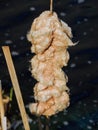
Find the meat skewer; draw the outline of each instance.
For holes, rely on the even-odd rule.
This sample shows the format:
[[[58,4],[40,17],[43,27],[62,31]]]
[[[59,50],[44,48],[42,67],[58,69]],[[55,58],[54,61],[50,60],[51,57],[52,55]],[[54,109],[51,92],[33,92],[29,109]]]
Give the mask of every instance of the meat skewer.
[[[36,54],[31,60],[31,70],[32,76],[39,82],[35,85],[34,90],[34,95],[36,102],[31,104],[30,105],[30,109],[31,113],[38,115],[44,115],[47,117],[55,114],[65,109],[69,106],[69,97],[68,92],[69,90],[67,86],[68,79],[67,77],[62,70],[62,67],[67,65],[69,58],[69,54],[67,50],[69,46],[71,46],[76,45],[71,41],[72,35],[71,28],[64,22],[58,18],[57,14],[54,12],[51,13],[51,9],[50,11],[45,11],[40,14],[40,16],[35,19],[32,24],[30,31],[27,36],[28,40],[31,42],[32,46],[31,48],[31,52]]]

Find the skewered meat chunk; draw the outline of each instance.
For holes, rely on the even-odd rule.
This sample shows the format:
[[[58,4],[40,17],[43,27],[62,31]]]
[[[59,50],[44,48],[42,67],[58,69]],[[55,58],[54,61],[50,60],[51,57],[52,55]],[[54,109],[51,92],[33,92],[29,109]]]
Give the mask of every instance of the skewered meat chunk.
[[[31,60],[31,72],[33,77],[39,82],[34,86],[34,91],[35,103],[30,104],[30,110],[33,114],[49,116],[53,115],[56,113],[65,109],[69,106],[69,97],[68,92],[69,90],[66,84],[67,84],[68,80],[67,76],[65,75],[62,69],[63,66],[67,66],[67,65],[69,58],[69,54],[67,50],[68,47],[74,45],[72,41],[71,42],[72,34],[71,29],[66,23],[59,19],[56,13],[55,12],[51,13],[51,11],[44,11],[44,12],[40,14],[40,16],[35,19],[32,24],[31,29],[27,36],[32,45],[31,50],[32,52],[36,54]]]

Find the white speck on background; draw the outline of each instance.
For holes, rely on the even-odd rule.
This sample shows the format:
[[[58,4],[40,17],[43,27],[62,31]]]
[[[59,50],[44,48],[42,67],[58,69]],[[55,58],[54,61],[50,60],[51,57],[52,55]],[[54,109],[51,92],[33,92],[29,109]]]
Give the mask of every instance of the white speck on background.
[[[24,40],[24,38],[26,37],[22,36],[21,35],[20,40]]]
[[[26,56],[29,56],[29,53],[26,53]]]
[[[94,103],[98,103],[98,100],[93,100]]]
[[[94,123],[94,121],[90,119],[89,121],[90,123]]]
[[[21,76],[24,77],[24,73],[21,73]]]
[[[82,119],[85,120],[87,118],[83,116]]]
[[[8,45],[14,43],[10,40],[6,40],[5,43],[8,44]]]
[[[87,34],[87,32],[83,32],[83,35],[86,36]]]
[[[29,105],[25,105],[25,108],[29,108]]]
[[[15,51],[12,51],[12,55],[15,56],[19,55],[19,53]]]
[[[73,59],[78,60],[78,57],[77,56]]]
[[[16,122],[14,122],[14,130],[16,130],[18,126],[19,127],[22,123],[22,121],[20,120]]]
[[[9,36],[9,33],[6,33],[3,35],[8,36]]]
[[[17,45],[13,44],[13,48],[16,48],[16,46]]]
[[[81,24],[81,22],[79,21],[77,21],[77,24]]]
[[[36,10],[35,7],[30,7],[30,11],[35,11]]]
[[[88,124],[87,129],[91,130],[93,128],[89,125]]]
[[[34,96],[30,96],[30,98],[34,98]]]
[[[6,6],[9,6],[9,3],[7,3]]]
[[[87,61],[88,65],[89,64],[93,63],[91,61]]]
[[[53,124],[56,124],[58,122],[55,120],[54,119]]]
[[[2,56],[1,52],[0,54],[0,58]]]
[[[87,22],[89,20],[86,18],[84,18],[84,21]]]
[[[54,117],[59,117],[56,115],[54,115]]]
[[[68,121],[64,121],[63,123],[65,126],[69,125],[69,122]]]
[[[64,111],[63,115],[67,115],[66,111],[65,113]]]
[[[85,103],[82,105],[87,106],[87,104]]]
[[[76,67],[76,64],[75,63],[71,63],[70,66],[72,68]]]
[[[36,121],[33,121],[33,124],[36,124]]]
[[[86,1],[84,0],[77,0],[78,4],[80,4]]]
[[[65,15],[66,17],[66,13],[62,12],[59,14],[64,17]]]

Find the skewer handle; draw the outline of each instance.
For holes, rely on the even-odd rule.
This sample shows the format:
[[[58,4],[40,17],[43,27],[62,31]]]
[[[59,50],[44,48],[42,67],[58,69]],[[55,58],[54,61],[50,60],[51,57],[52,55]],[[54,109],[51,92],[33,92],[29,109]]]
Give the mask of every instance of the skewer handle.
[[[21,93],[18,81],[16,73],[12,59],[9,47],[8,46],[4,46],[2,47],[3,51],[5,57],[9,72],[13,86],[15,93],[18,104],[20,111],[21,115],[25,130],[30,130],[30,129],[27,117],[24,105]]]
[[[2,95],[2,88],[1,79],[0,81],[0,110],[1,122],[2,130],[7,130],[7,128],[6,117],[3,115],[5,114],[4,109],[4,105]]]

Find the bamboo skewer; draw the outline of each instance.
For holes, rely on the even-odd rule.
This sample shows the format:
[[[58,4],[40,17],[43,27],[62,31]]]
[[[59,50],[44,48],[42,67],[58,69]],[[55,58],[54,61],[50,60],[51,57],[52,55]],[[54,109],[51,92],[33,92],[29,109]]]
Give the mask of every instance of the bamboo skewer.
[[[50,11],[53,12],[53,0],[50,0]]]
[[[6,117],[4,116],[5,112],[4,109],[4,105],[2,95],[2,90],[1,79],[0,81],[0,110],[1,122],[2,130],[7,130],[7,128]]]
[[[20,111],[21,115],[25,130],[30,130],[30,128],[27,117],[24,105],[21,93],[18,81],[14,66],[10,52],[10,50],[8,46],[4,46],[2,47],[3,51],[5,57],[9,72],[13,86],[15,93],[18,104]]]

